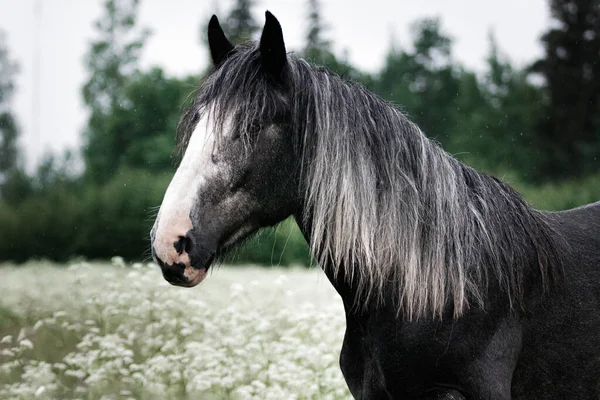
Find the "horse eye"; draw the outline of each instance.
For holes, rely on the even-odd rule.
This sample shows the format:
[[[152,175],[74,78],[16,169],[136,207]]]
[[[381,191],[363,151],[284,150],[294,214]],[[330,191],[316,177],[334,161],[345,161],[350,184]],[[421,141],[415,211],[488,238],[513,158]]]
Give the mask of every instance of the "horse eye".
[[[260,133],[263,128],[262,124],[258,122],[251,122],[246,128],[244,133],[242,134],[243,130],[237,130],[233,131],[230,137],[230,140],[235,141],[239,140],[243,136],[246,138],[254,138]]]
[[[248,134],[252,136],[256,136],[262,129],[262,124],[259,124],[261,123],[255,121],[250,124],[247,129]]]

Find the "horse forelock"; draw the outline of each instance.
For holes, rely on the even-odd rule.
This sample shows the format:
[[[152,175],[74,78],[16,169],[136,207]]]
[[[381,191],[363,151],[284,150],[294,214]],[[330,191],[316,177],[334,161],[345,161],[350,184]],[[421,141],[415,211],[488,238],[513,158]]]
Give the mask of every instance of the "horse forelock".
[[[343,268],[345,279],[356,288],[355,307],[392,301],[400,314],[409,320],[432,315],[440,317],[451,303],[454,317],[458,317],[473,305],[484,306],[488,279],[496,279],[513,306],[522,298],[524,272],[537,262],[544,285],[550,281],[558,269],[560,248],[541,214],[530,208],[516,192],[499,181],[465,166],[446,153],[398,110],[361,86],[344,80],[324,69],[312,67],[303,60],[289,57],[286,72],[288,96],[285,105],[291,115],[292,136],[302,166],[301,183],[304,196],[304,222],[309,228],[311,253],[324,268],[330,268],[336,277]],[[268,121],[280,111],[283,101],[268,80],[261,77],[260,56],[256,45],[250,44],[240,48],[222,65],[205,79],[190,110],[183,116],[179,131],[179,143],[185,145],[195,113],[212,112],[218,127],[227,119],[250,147],[252,142],[249,127],[256,120]]]
[[[257,44],[252,42],[248,42],[236,47],[236,51],[231,54],[225,62],[204,77],[198,89],[194,94],[194,99],[192,103],[184,113],[178,125],[177,138],[177,143],[180,150],[185,148],[198,118],[208,113],[215,124],[215,134],[217,143],[224,135],[225,122],[229,130],[239,136],[245,142],[247,150],[251,148],[252,142],[253,130],[256,123],[262,123],[273,119],[282,113],[284,98],[273,90],[273,86],[266,78],[266,72],[262,70],[259,50]]]

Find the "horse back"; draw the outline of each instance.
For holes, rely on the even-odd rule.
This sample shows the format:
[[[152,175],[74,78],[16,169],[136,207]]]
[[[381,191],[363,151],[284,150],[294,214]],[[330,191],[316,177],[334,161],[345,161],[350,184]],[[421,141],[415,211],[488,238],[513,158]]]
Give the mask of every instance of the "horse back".
[[[525,318],[523,344],[521,355],[513,377],[513,397],[519,399],[543,398],[547,399],[582,398],[600,398],[600,201],[592,204],[570,210],[545,214],[549,224],[557,238],[557,243],[562,243],[561,250],[563,257],[563,274],[554,287],[543,295],[543,299]]]
[[[551,213],[546,214],[551,226],[555,231],[567,245],[567,253],[572,257],[578,258],[583,257],[581,261],[594,262],[597,264],[600,260],[600,201],[584,206],[564,211]]]

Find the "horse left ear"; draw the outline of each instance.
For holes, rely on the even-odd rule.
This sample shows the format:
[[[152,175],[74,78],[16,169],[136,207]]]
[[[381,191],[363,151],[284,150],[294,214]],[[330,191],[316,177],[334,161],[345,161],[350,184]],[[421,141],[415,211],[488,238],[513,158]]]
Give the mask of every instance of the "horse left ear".
[[[260,52],[264,67],[275,77],[277,78],[281,77],[282,72],[287,62],[287,58],[282,29],[280,24],[276,18],[268,11],[265,12],[266,20],[260,40]]]
[[[217,67],[229,56],[234,49],[234,47],[226,37],[220,25],[217,17],[214,14],[209,21],[208,30],[208,42],[214,66]]]

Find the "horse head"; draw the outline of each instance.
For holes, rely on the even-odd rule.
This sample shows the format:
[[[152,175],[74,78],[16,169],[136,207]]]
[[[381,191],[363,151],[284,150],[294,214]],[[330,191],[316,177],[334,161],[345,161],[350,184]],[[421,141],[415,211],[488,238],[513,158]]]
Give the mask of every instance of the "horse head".
[[[265,25],[259,43],[248,43],[235,47],[228,41],[215,15],[211,18],[208,29],[208,36],[213,65],[212,71],[203,81],[190,108],[183,115],[179,125],[179,139],[184,152],[182,160],[166,192],[151,234],[153,258],[161,267],[165,278],[172,284],[190,287],[196,285],[203,280],[209,267],[215,259],[262,227],[276,224],[293,213],[298,194],[297,164],[292,142],[290,115],[290,88],[286,80],[287,57],[281,27],[276,18],[267,11]]]

